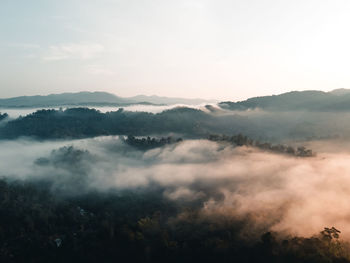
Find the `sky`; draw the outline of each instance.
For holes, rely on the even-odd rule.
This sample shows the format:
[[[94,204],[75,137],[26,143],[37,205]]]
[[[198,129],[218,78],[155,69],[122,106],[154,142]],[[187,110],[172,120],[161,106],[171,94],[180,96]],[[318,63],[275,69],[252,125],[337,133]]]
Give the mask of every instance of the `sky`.
[[[106,91],[125,97],[140,94],[192,98],[239,100],[254,96],[277,94],[293,90],[319,90],[328,91],[340,88],[350,88],[350,1],[346,0],[196,0],[39,0],[32,1],[15,0],[0,0],[0,97],[86,91]]]

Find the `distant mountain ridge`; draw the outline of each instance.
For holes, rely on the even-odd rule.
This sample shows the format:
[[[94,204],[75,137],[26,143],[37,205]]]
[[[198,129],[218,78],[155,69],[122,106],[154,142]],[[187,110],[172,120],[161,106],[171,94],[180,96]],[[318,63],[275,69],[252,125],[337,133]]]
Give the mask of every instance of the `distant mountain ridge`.
[[[162,97],[154,95],[150,96],[141,95],[130,97],[122,97],[106,92],[80,92],[76,93],[70,93],[52,94],[44,96],[24,96],[0,99],[0,108],[17,108],[21,107],[34,108],[56,107],[65,106],[112,106],[121,107],[138,104],[149,105],[173,105],[178,104],[189,105],[208,104],[214,102],[209,100],[180,98]],[[259,109],[271,111],[300,111],[304,110],[313,111],[350,111],[350,89],[338,89],[328,92],[315,90],[297,91],[293,91],[277,95],[253,97],[243,101],[225,101],[218,103],[220,108],[228,110],[236,110],[241,111]]]
[[[350,93],[350,89],[349,89],[339,88],[341,89],[336,89],[329,92],[330,93],[334,95],[340,96],[345,95]]]
[[[24,96],[0,99],[0,107],[6,108],[7,107],[48,107],[71,106],[124,106],[136,104],[164,105],[165,104],[198,104],[207,102],[209,101],[198,99],[193,99],[173,98],[153,96],[147,96],[141,95],[128,98],[123,98],[107,92],[79,92],[77,93],[70,93],[52,94],[44,96],[36,95],[38,96]]]
[[[273,111],[299,111],[303,110],[314,111],[350,111],[350,90],[346,89],[338,89],[329,92],[317,91],[318,90],[295,91],[284,93],[279,95],[275,95],[250,98],[246,100],[237,102],[227,101],[221,102],[218,104],[221,108],[231,110],[250,110],[259,109]]]
[[[114,95],[104,92],[80,92],[78,93],[72,93],[52,94],[45,96],[39,96],[41,95],[33,96],[23,96],[4,99],[0,99],[0,107],[35,107],[58,106],[70,105],[93,104],[105,103],[109,104],[112,103],[123,104],[131,102]]]
[[[127,98],[130,99],[134,101],[143,101],[152,103],[157,104],[179,104],[192,105],[196,105],[205,103],[209,103],[216,102],[213,100],[207,100],[196,98],[192,99],[184,98],[179,98],[173,97],[175,98],[169,97],[164,97],[153,95],[151,96],[140,95],[136,96]]]

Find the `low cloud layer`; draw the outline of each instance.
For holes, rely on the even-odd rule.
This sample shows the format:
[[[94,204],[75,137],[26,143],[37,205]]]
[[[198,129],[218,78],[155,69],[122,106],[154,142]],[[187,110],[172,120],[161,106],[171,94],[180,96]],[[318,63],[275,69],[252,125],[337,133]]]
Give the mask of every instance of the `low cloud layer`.
[[[26,179],[51,182],[50,187],[54,193],[72,196],[85,193],[91,190],[104,191],[135,190],[156,188],[161,190],[163,197],[176,202],[197,202],[201,215],[222,218],[249,219],[251,229],[271,230],[292,235],[309,236],[317,233],[326,226],[334,226],[341,230],[343,238],[350,240],[350,211],[348,203],[350,192],[350,168],[348,164],[350,155],[346,150],[336,152],[333,150],[320,152],[315,158],[299,158],[259,151],[253,148],[239,147],[202,140],[191,140],[144,152],[128,146],[117,137],[102,137],[93,139],[70,141],[42,142],[24,140],[0,142],[2,164],[0,171],[1,175],[13,179]],[[333,149],[340,146],[329,142],[329,149]]]

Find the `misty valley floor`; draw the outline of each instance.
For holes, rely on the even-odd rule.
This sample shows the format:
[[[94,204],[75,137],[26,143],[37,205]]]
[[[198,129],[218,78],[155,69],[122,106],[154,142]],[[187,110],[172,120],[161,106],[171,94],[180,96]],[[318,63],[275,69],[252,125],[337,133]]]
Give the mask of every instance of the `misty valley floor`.
[[[349,213],[347,201],[350,172],[347,163],[350,156],[345,145],[335,141],[308,142],[308,146],[319,150],[316,156],[306,158],[273,152],[254,147],[234,145],[225,141],[193,140],[152,140],[127,142],[116,136],[77,140],[41,141],[26,139],[0,141],[2,163],[0,187],[0,250],[1,262],[180,262],[350,262],[348,241],[350,237]],[[146,142],[153,147],[143,147],[142,142]]]

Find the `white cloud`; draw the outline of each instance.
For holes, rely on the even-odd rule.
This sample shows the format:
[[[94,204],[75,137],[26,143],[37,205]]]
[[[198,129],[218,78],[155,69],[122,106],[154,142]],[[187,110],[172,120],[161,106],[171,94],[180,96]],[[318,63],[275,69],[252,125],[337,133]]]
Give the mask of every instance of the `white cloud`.
[[[26,140],[8,141],[0,141],[0,158],[3,162],[0,171],[1,176],[8,176],[12,179],[27,178],[42,178],[54,181],[54,189],[81,194],[84,190],[136,189],[161,187],[165,197],[182,202],[196,200],[203,215],[224,219],[237,218],[251,221],[248,225],[250,235],[263,231],[273,231],[301,236],[313,236],[326,226],[334,226],[342,230],[342,237],[350,242],[350,213],[348,202],[350,191],[350,174],[348,146],[343,141],[331,142],[322,141],[322,147],[330,152],[318,152],[318,157],[308,158],[297,158],[265,152],[252,148],[238,147],[202,140],[187,140],[180,143],[143,152],[127,145],[116,137],[100,137],[91,139],[68,141],[51,141],[42,142]],[[56,149],[65,146],[73,145],[77,149],[86,149],[90,151],[74,161],[62,157],[67,156],[65,150],[51,153],[51,149]],[[47,157],[49,165],[33,164],[39,157]],[[54,165],[56,159],[59,165]]]
[[[44,60],[57,60],[78,59],[89,59],[97,57],[100,54],[105,50],[104,46],[100,45],[101,44],[83,43],[69,43],[71,44],[66,44],[50,46],[48,51],[43,57]]]

